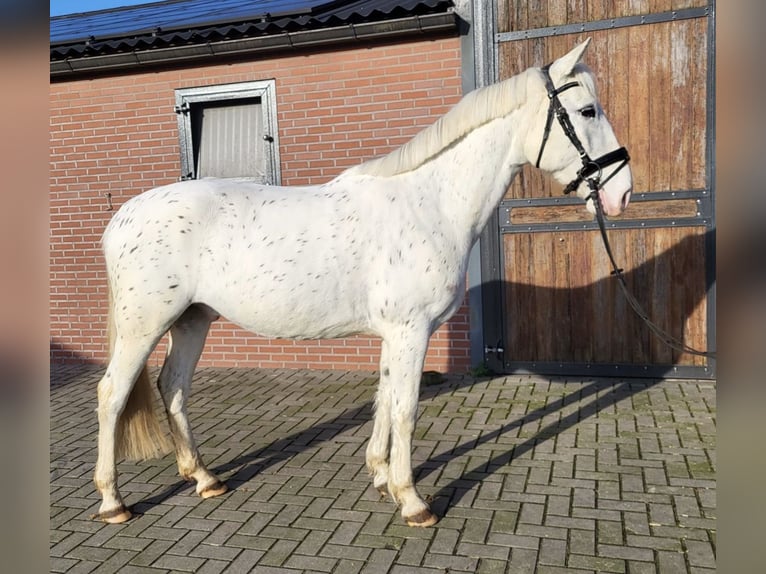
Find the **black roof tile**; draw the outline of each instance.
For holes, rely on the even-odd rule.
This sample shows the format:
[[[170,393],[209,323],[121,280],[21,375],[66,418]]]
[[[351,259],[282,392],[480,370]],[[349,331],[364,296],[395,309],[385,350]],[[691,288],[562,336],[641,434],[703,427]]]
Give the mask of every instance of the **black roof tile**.
[[[377,21],[423,14],[445,13],[453,6],[450,0],[166,0],[149,4],[54,17],[50,18],[50,33],[51,61],[164,47],[202,43],[226,39],[254,37],[286,32],[340,26],[346,24]]]

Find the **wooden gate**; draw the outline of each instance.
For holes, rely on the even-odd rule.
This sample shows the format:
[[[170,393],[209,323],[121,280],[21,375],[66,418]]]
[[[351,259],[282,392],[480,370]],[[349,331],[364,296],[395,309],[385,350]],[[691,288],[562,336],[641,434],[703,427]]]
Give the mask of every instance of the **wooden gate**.
[[[597,76],[600,99],[621,143],[629,149],[634,183],[633,201],[623,216],[608,220],[609,236],[618,264],[624,269],[630,289],[658,325],[688,345],[700,349],[714,348],[715,227],[714,212],[714,2],[706,0],[518,0],[499,0],[495,12],[494,76],[500,81],[528,67],[546,64],[589,36],[592,41],[584,59]],[[486,360],[490,367],[498,371],[637,376],[715,377],[714,360],[672,350],[653,336],[628,305],[613,276],[594,220],[584,209],[582,200],[562,195],[562,187],[528,165],[507,192],[494,221],[482,239],[483,315]]]

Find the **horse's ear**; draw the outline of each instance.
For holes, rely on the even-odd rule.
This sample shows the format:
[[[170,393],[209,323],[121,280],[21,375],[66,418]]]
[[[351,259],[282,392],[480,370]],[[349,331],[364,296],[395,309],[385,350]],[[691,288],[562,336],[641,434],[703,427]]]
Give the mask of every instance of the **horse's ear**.
[[[550,67],[550,74],[555,84],[559,80],[571,75],[575,67],[581,60],[584,53],[590,42],[590,38],[588,38],[568,53],[553,62]]]

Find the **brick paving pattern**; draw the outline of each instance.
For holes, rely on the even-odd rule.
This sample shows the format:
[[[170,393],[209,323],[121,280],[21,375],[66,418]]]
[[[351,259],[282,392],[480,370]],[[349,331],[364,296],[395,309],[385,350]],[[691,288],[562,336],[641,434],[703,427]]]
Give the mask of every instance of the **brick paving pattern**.
[[[412,458],[418,486],[442,520],[430,530],[405,527],[394,504],[378,496],[364,468],[364,453],[370,430],[376,376],[357,372],[202,368],[195,376],[189,412],[204,460],[232,489],[221,497],[203,500],[178,476],[173,455],[155,461],[119,464],[121,492],[137,516],[123,525],[105,525],[93,519],[100,501],[91,480],[96,457],[96,384],[103,370],[92,366],[51,366],[50,564],[52,572],[89,573],[223,572],[369,574],[491,573],[580,574],[595,572],[635,574],[713,573],[716,553],[715,384],[707,381],[554,378],[523,374],[480,379],[452,375],[423,387]]]

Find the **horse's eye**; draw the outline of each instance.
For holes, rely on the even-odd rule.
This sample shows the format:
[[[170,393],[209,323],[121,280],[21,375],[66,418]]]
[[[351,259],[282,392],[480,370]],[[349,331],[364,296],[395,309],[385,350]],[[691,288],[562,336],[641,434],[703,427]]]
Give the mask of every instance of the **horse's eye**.
[[[596,110],[594,106],[592,104],[581,109],[579,112],[581,115],[587,118],[594,118],[596,115]]]

